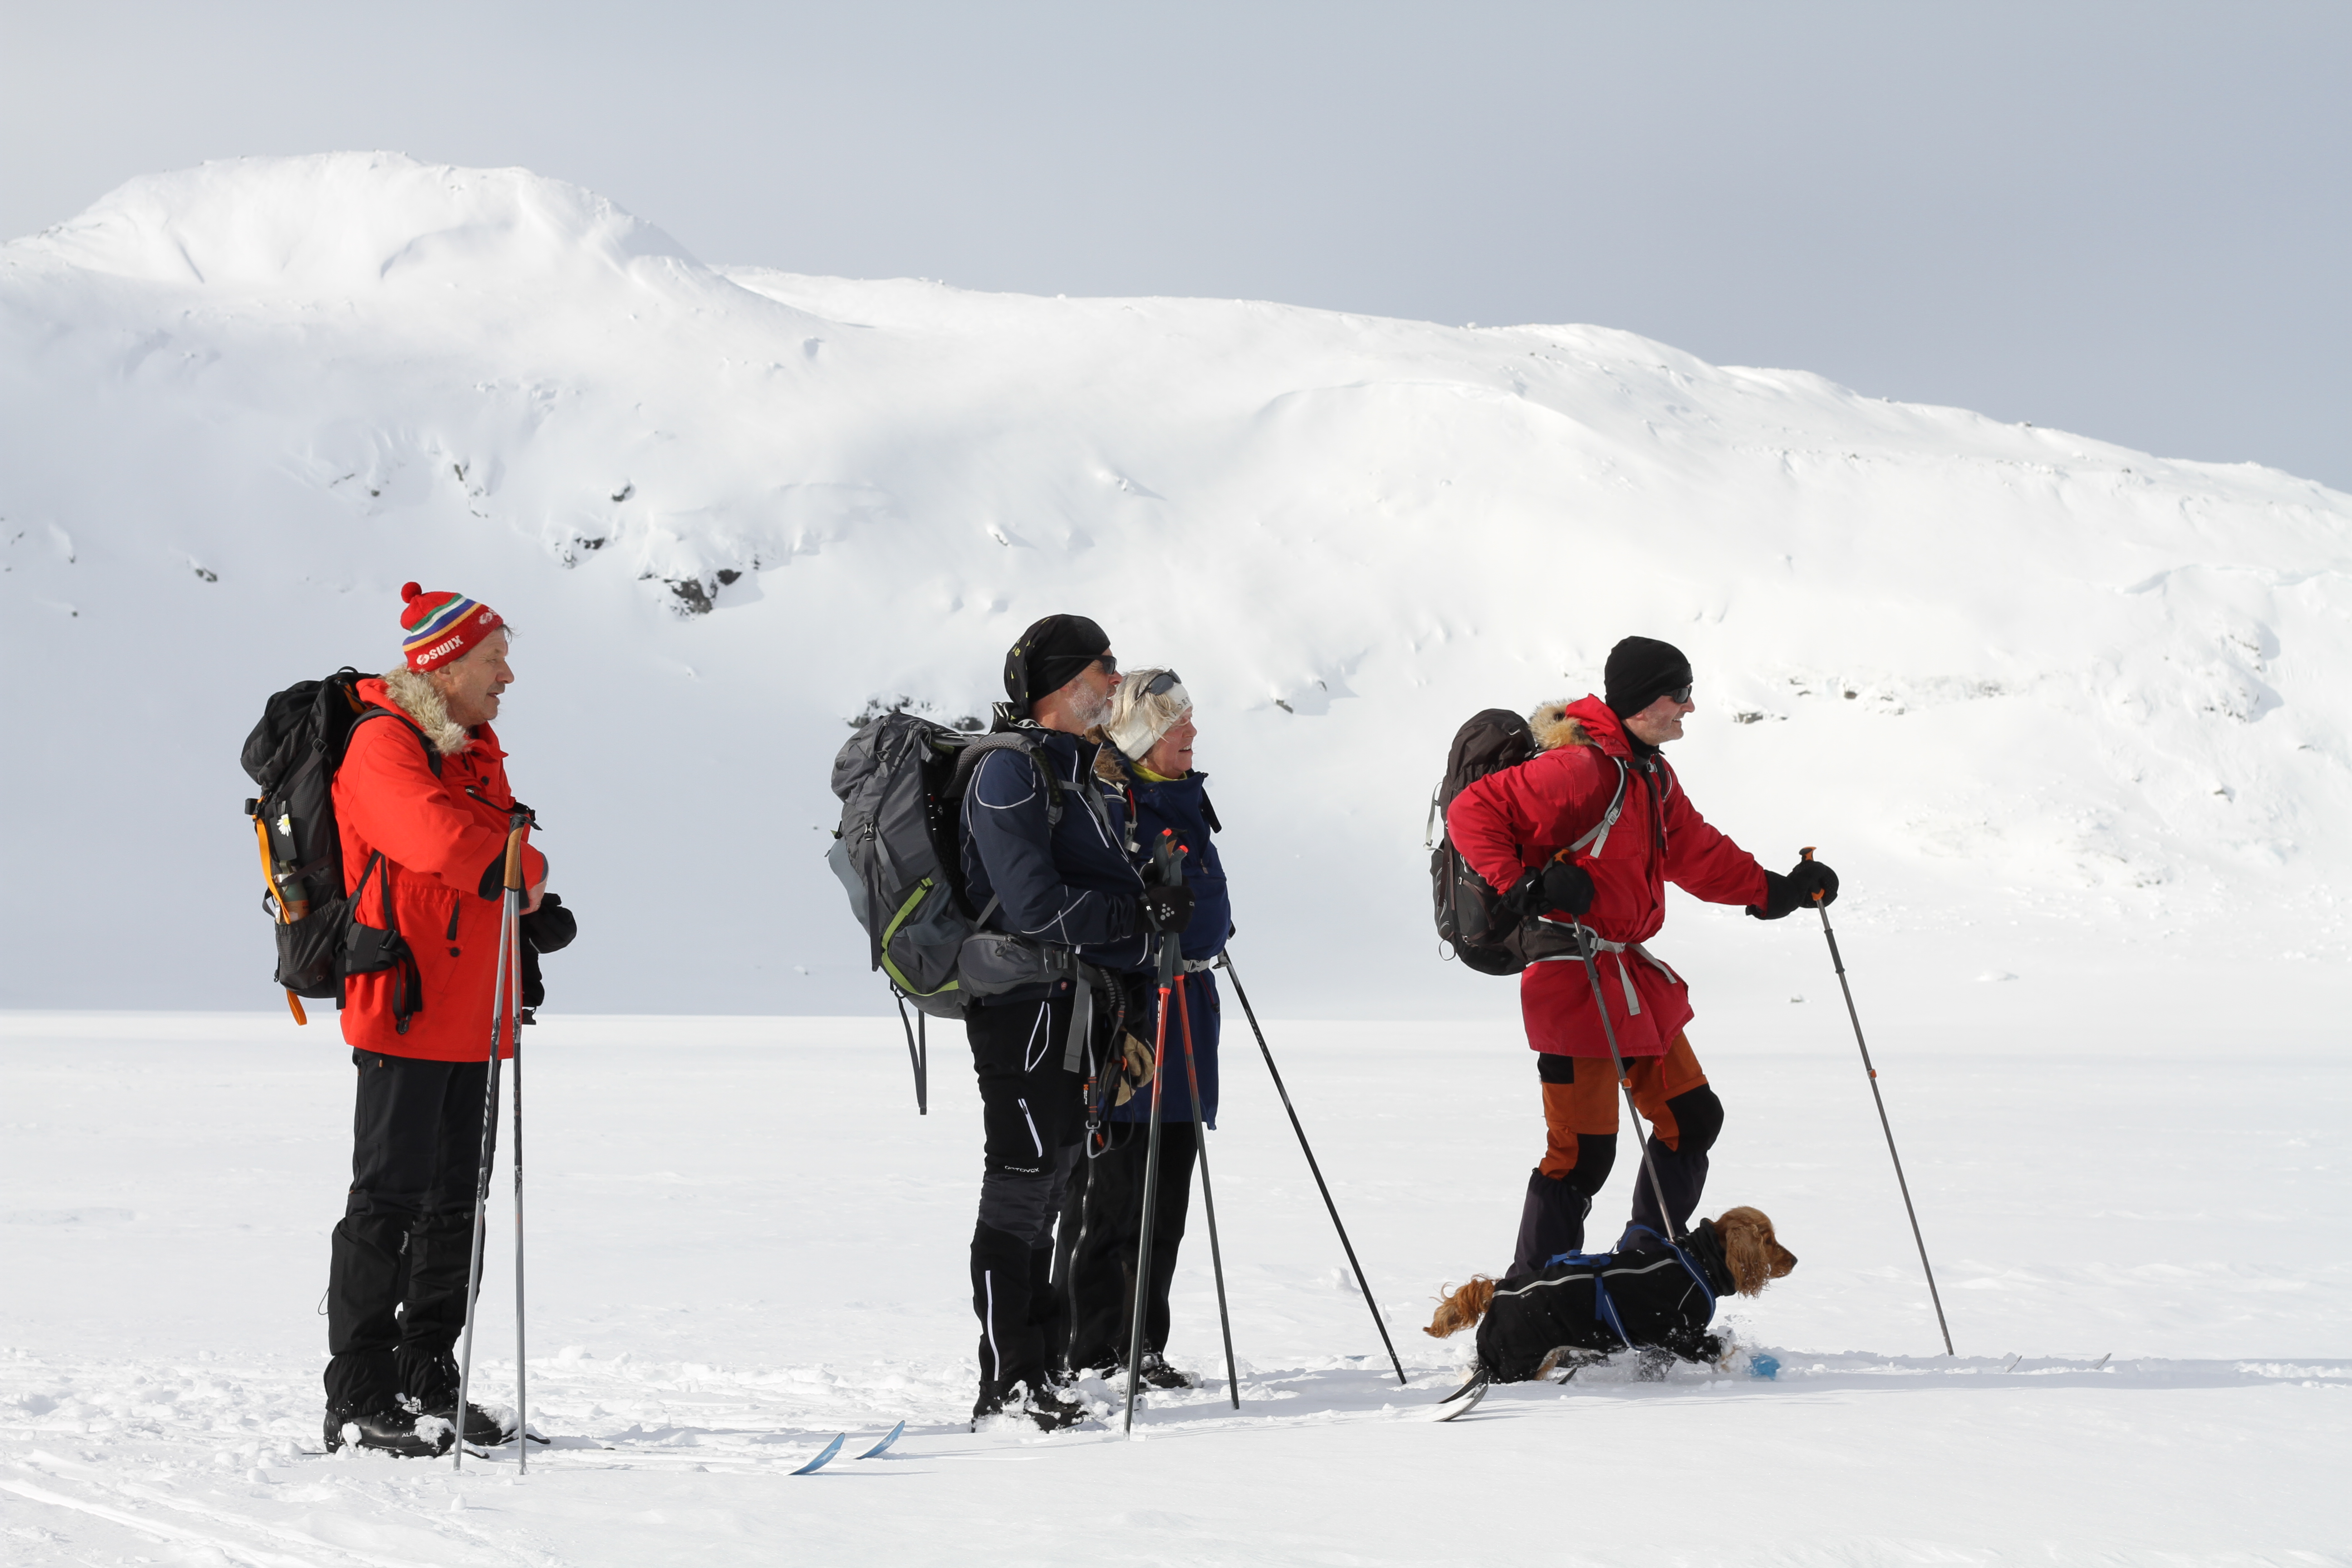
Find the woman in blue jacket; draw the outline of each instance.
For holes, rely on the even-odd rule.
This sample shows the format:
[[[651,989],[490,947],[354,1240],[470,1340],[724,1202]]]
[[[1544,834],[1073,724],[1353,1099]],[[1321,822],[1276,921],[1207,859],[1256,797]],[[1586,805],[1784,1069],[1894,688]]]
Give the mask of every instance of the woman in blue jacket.
[[[1097,765],[1098,775],[1128,795],[1130,851],[1148,878],[1152,847],[1167,829],[1186,850],[1181,865],[1195,901],[1193,916],[1181,938],[1193,1072],[1199,1085],[1202,1122],[1217,1124],[1220,997],[1210,966],[1222,952],[1232,925],[1225,877],[1213,838],[1218,824],[1192,755],[1196,731],[1190,696],[1174,671],[1143,668],[1122,679]],[[1071,1188],[1063,1225],[1073,1317],[1069,1365],[1076,1373],[1121,1373],[1130,1340],[1151,1094],[1146,1088],[1111,1111]],[[1185,1011],[1169,1018],[1161,1107],[1161,1142],[1140,1373],[1145,1385],[1161,1388],[1194,1386],[1196,1378],[1168,1364],[1164,1353],[1170,1332],[1169,1293],[1183,1235],[1198,1143],[1183,1048]],[[1156,1036],[1156,987],[1129,1029],[1149,1044]]]

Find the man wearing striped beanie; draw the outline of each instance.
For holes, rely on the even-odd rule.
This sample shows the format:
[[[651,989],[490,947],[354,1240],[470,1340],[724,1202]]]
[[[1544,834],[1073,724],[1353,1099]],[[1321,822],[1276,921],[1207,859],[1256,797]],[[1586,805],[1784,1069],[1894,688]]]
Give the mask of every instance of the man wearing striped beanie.
[[[401,620],[404,629],[404,651],[408,668],[425,672],[455,663],[505,624],[497,612],[469,597],[451,592],[426,593],[414,581],[404,585]]]
[[[344,1215],[333,1229],[329,1286],[326,1447],[354,1446],[413,1457],[442,1452],[459,1428],[468,1442],[495,1445],[516,1435],[477,1405],[459,1412],[455,1342],[463,1326],[492,1015],[500,1012],[502,1043],[538,1003],[536,957],[570,941],[572,915],[546,889],[547,860],[527,834],[522,854],[524,974],[520,999],[500,987],[499,960],[505,849],[515,800],[492,721],[515,675],[508,661],[510,633],[498,612],[464,595],[408,584],[402,589],[403,663],[354,689],[367,708],[354,726],[331,786],[355,940],[348,940],[340,1023],[358,1069],[352,1171]],[[364,949],[372,960],[354,969],[348,955]]]

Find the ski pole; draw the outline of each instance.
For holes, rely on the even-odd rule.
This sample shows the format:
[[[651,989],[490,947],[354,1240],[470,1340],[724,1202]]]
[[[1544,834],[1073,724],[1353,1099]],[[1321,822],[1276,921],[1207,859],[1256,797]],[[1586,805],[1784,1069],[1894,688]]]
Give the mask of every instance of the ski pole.
[[[1176,950],[1172,937],[1162,936],[1158,981],[1159,1014],[1155,1033],[1154,1068],[1136,1272],[1136,1288],[1132,1311],[1122,1430],[1123,1434],[1131,1434],[1133,1411],[1139,1378],[1139,1363],[1150,1271],[1148,1266],[1152,1235],[1160,1138],[1167,1024]]]
[[[520,812],[510,814],[505,863],[500,930],[480,1156],[478,1171],[477,1195],[471,1240],[457,1409],[454,1413],[453,1469],[462,1470],[476,1313],[487,1236],[487,1209],[492,1175],[499,1098],[501,1035],[506,1016],[509,974],[519,972],[512,946],[519,938],[519,921],[521,836],[525,819]]]
[[[1593,954],[1592,933],[1579,921],[1572,925],[1601,1018],[1613,1068],[1627,1108],[1631,1132],[1639,1142],[1642,1162],[1671,1243],[1682,1240],[1680,1227],[1668,1205],[1640,1115],[1620,1052]]]
[[[1139,1381],[1139,1366],[1148,1289],[1160,1141],[1166,1038],[1170,1001],[1180,956],[1174,933],[1162,933],[1157,962],[1158,1016],[1155,1031],[1154,1066],[1142,1204],[1135,1270],[1135,1284],[1122,1432],[1131,1435],[1133,1409]],[[1163,829],[1152,855],[1163,887],[1181,882],[1178,861],[1184,849],[1174,842],[1172,830]]]
[[[1902,1165],[1878,1082],[1878,1077],[1869,1053],[1836,939],[1826,911],[1822,890],[1817,889],[1812,896],[1840,984],[1886,1142],[1920,1258],[1948,1355],[1956,1354]],[[1811,862],[1816,847],[1808,846],[1801,849],[1801,861]]]
[[[1354,1275],[1402,1385],[1409,1385],[1377,1303],[1370,1292],[1369,1286],[1299,1120],[1227,949],[1216,962],[1228,972],[1283,1104]]]
[[[1206,1130],[1192,1049],[1188,1002],[1183,975],[1178,974],[1175,984],[1181,1038],[1210,1240],[1231,1402],[1234,1409],[1239,1410],[1238,1378],[1232,1343],[1230,1323],[1207,1152]],[[1149,1260],[1139,1258],[1139,1268]]]
[[[512,1155],[515,1231],[515,1295],[518,1394],[517,1456],[519,1476],[527,1472],[529,1445],[526,1341],[524,1236],[523,1089],[520,1056],[520,1011],[510,1029],[513,1100],[513,1142]],[[508,948],[512,966],[508,984],[519,1010],[522,1001],[520,912],[514,920],[514,938]],[[520,907],[519,856],[514,856],[516,869],[509,872],[507,896]],[[465,1415],[461,1398],[459,1415],[461,1433]]]

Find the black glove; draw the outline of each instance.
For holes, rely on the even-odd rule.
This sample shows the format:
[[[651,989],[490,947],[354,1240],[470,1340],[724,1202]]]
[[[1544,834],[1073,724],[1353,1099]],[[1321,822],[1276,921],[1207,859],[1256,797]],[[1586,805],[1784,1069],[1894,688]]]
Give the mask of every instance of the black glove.
[[[1764,920],[1777,920],[1814,902],[1814,892],[1821,891],[1820,903],[1824,906],[1836,900],[1839,883],[1836,874],[1825,864],[1817,860],[1801,860],[1787,877],[1767,871],[1767,896],[1763,906],[1747,906],[1749,916]]]
[[[540,964],[540,954],[560,951],[576,937],[576,919],[572,911],[563,906],[558,894],[543,894],[539,908],[520,920],[520,931],[522,941],[520,955],[522,976],[522,1009],[520,1022],[533,1023],[532,1013],[545,1002],[545,990]]]
[[[1504,897],[1503,902],[1524,919],[1532,919],[1557,908],[1579,916],[1589,910],[1596,895],[1591,878],[1580,868],[1567,860],[1554,859],[1525,872]]]
[[[562,950],[574,940],[577,931],[576,918],[572,910],[563,906],[558,894],[542,894],[540,908],[521,918],[520,930],[527,947],[539,953],[549,953]]]
[[[1155,933],[1181,932],[1190,923],[1196,900],[1189,888],[1180,885],[1171,886],[1160,885],[1148,888],[1139,900],[1140,912],[1147,926]]]

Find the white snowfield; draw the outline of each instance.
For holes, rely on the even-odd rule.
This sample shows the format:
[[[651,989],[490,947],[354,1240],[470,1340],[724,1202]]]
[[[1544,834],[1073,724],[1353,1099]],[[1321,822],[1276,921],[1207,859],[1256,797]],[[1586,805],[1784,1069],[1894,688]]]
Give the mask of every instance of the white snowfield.
[[[709,266],[593,195],[522,172],[439,169],[383,153],[246,161],[134,181],[61,228],[0,247],[0,640],[14,751],[0,778],[0,1562],[10,1563],[2347,1563],[2352,1409],[2345,887],[2352,837],[2352,498],[2270,469],[2163,460],[2079,437],[1867,397],[1798,372],[1717,368],[1627,333],[1575,326],[1465,330],[1242,301],[1045,300]],[[848,720],[903,700],[948,721],[984,714],[1012,637],[1052,610],[1096,616],[1127,663],[1174,665],[1196,697],[1250,987],[1411,1375],[1398,1387],[1237,1009],[1229,1005],[1223,1124],[1212,1141],[1244,1405],[1227,1405],[1197,1202],[1171,1349],[1210,1384],[1143,1411],[1143,1438],[964,1431],[975,1367],[964,1262],[980,1159],[976,1109],[955,1030],[936,1034],[931,1116],[915,1117],[898,1030],[821,855],[838,810],[824,781]],[[533,1455],[446,1467],[318,1456],[326,1240],[347,1176],[350,1074],[327,1007],[300,1031],[277,1007],[236,750],[268,692],[345,663],[390,664],[404,580],[481,596],[520,628],[501,738],[583,937],[547,964],[553,1008],[528,1040]],[[1673,755],[1700,810],[1776,868],[1812,842],[1845,879],[1836,917],[1960,1353],[1942,1350],[1818,923],[1760,924],[1676,896],[1658,951],[1694,980],[1694,1042],[1729,1111],[1706,1204],[1763,1206],[1801,1265],[1730,1318],[1743,1353],[1648,1384],[1620,1366],[1497,1392],[1463,1423],[1427,1422],[1470,1352],[1418,1332],[1441,1286],[1506,1266],[1541,1121],[1511,985],[1440,963],[1427,922],[1424,809],[1453,729],[1473,710],[1592,690],[1610,644],[1637,631],[1688,650],[1702,707]],[[481,1352],[494,1398],[514,1385],[503,1162]],[[1597,1246],[1623,1220],[1631,1151],[1592,1219]],[[845,1455],[811,1478],[786,1474],[845,1431]],[[889,1457],[848,1458],[904,1418]]]
[[[1942,1352],[1853,1048],[1796,1006],[1729,1010],[1711,1067],[1729,1110],[1709,1200],[1763,1206],[1801,1261],[1791,1276],[1724,1313],[1742,1345],[1778,1358],[1777,1378],[1685,1367],[1653,1384],[1617,1366],[1496,1391],[1462,1423],[1428,1422],[1470,1352],[1420,1332],[1439,1287],[1506,1266],[1541,1123],[1514,1027],[1268,1023],[1269,1037],[1412,1380],[1399,1388],[1239,1016],[1212,1160],[1244,1402],[1228,1405],[1200,1205],[1174,1291],[1173,1355],[1210,1384],[1150,1400],[1121,1442],[1111,1388],[1086,1384],[1104,1419],[1066,1434],[967,1433],[976,1341],[963,1267],[978,1168],[977,1101],[953,1038],[937,1040],[931,1116],[918,1120],[895,1020],[554,1018],[525,1038],[531,1421],[552,1439],[518,1485],[513,1454],[448,1465],[319,1456],[326,1241],[347,1167],[348,1067],[272,1016],[0,1015],[0,1069],[10,1088],[0,1153],[0,1560],[44,1568],[131,1562],[627,1565],[724,1563],[1482,1563],[1532,1557],[1606,1563],[2342,1563],[2349,1555],[2341,1480],[2352,1452],[2344,1172],[2352,1153],[2352,1089],[2339,1030],[2307,997],[2279,999],[2313,1030],[2283,1047],[2227,1030],[2219,1009],[2146,1010],[2128,1037],[2104,1037],[2077,1009],[2000,1042],[1903,1005],[1886,1006],[1878,1058],[1960,1354]],[[488,1399],[512,1403],[510,1225],[501,1163],[477,1373]],[[1603,1237],[1624,1219],[1622,1169],[1593,1215]],[[816,1476],[788,1476],[839,1432],[852,1446]],[[849,1459],[903,1418],[909,1431],[886,1459]]]

